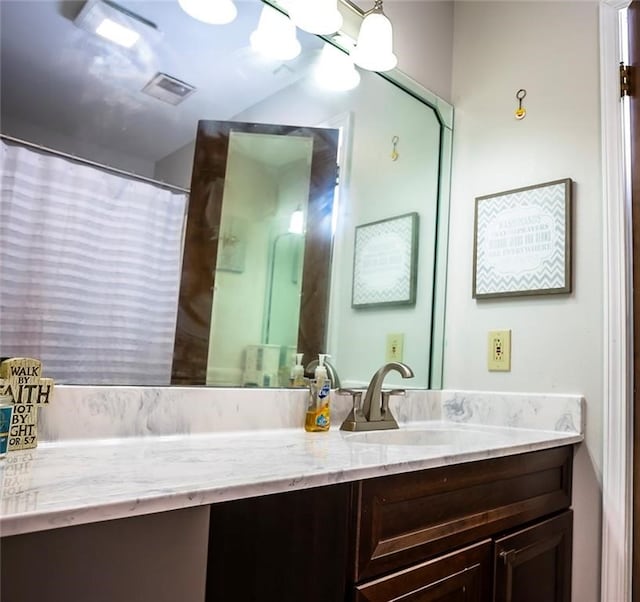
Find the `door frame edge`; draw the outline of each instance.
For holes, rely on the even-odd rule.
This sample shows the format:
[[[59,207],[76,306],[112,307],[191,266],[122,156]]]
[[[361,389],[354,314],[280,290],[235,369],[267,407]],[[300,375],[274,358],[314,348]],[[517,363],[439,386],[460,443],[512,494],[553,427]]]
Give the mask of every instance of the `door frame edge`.
[[[602,537],[601,600],[630,601],[632,592],[632,470],[633,466],[632,377],[633,364],[632,347],[632,303],[630,231],[631,219],[625,167],[627,161],[622,123],[622,104],[619,97],[619,71],[620,51],[619,12],[630,4],[629,0],[606,0],[599,3],[601,115],[603,187],[604,332],[603,337],[604,364],[602,506]]]

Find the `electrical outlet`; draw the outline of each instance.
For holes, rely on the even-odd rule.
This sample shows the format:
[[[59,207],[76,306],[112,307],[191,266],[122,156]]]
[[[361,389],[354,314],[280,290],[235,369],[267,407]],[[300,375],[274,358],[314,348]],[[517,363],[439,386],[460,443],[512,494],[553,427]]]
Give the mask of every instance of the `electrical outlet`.
[[[497,330],[488,332],[488,371],[511,371],[511,330]]]
[[[403,362],[403,357],[404,333],[393,333],[386,336],[386,347],[385,362]]]

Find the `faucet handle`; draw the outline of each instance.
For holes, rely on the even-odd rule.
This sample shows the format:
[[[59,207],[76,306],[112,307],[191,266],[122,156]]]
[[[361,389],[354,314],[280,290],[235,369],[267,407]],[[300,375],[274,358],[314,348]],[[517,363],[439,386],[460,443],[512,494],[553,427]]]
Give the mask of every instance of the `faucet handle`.
[[[358,390],[346,388],[340,388],[335,392],[339,395],[352,395],[353,406],[354,410],[359,409],[361,405],[363,390]]]
[[[406,395],[406,390],[404,389],[393,389],[391,390],[383,390],[381,395],[385,395],[389,396],[394,395],[402,396]]]
[[[353,405],[351,410],[341,425],[341,430],[353,431],[362,430],[360,427],[367,422],[362,411],[362,399],[363,391],[359,390],[343,388],[340,388],[335,391],[339,395],[351,395]]]
[[[389,400],[392,395],[401,396],[405,396],[407,392],[403,389],[395,389],[391,390],[382,391],[382,403],[381,412],[383,419],[387,416],[391,416],[389,408]]]

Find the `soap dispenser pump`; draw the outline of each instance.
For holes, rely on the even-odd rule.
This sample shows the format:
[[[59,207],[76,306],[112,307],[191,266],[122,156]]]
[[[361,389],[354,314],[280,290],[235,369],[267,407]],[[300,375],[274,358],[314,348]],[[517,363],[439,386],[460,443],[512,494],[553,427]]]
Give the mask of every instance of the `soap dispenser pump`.
[[[296,361],[291,371],[291,387],[304,387],[306,383],[305,380],[304,370],[304,366],[302,365],[303,355],[302,353],[296,353]]]
[[[324,365],[325,358],[330,357],[326,354],[319,354],[318,363],[314,374],[315,378],[310,383],[309,400],[305,420],[305,430],[309,432],[317,432],[328,431],[330,427],[330,402],[331,382],[328,377],[326,368]]]
[[[320,380],[320,379],[324,380],[328,380],[328,376],[326,368],[324,364],[325,360],[331,357],[329,354],[318,354],[318,364],[315,370],[314,375],[316,381]]]

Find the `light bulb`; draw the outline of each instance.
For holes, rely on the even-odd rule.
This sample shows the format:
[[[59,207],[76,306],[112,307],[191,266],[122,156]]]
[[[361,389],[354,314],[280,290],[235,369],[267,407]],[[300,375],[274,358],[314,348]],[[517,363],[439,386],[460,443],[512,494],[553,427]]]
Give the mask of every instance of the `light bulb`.
[[[289,18],[272,7],[265,5],[262,9],[257,28],[250,34],[250,44],[253,49],[272,59],[285,61],[293,59],[301,53],[301,46],[297,38],[295,25]]]
[[[140,37],[139,33],[112,20],[105,17],[95,30],[98,35],[127,48],[130,48],[136,44]]]
[[[356,46],[351,54],[354,63],[364,69],[381,72],[393,69],[397,64],[397,58],[393,52],[393,35],[391,23],[382,11],[382,2],[377,1],[373,10],[366,14],[361,26]]]
[[[326,44],[323,48],[314,71],[314,79],[319,86],[325,89],[333,91],[347,91],[353,89],[359,85],[360,81],[360,75],[349,56],[344,53],[330,44]]]
[[[177,0],[180,6],[190,16],[200,21],[210,24],[225,24],[229,23],[235,19],[237,15],[237,10],[232,0]]]
[[[292,213],[288,230],[289,233],[298,234],[304,234],[304,215],[302,210],[299,205],[296,210]]]

